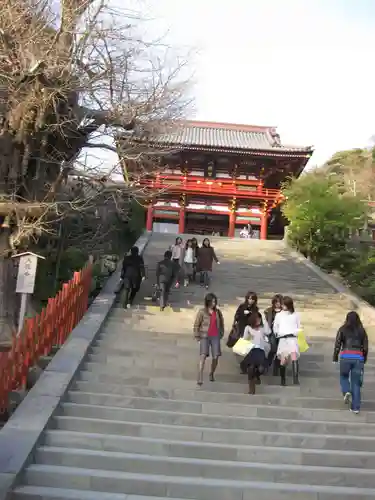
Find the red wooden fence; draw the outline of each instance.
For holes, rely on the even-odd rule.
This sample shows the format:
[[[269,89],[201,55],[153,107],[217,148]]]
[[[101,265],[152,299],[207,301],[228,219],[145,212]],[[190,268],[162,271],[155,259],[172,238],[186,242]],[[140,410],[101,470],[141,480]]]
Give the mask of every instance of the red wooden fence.
[[[13,390],[25,388],[29,369],[35,365],[41,356],[47,356],[54,346],[61,346],[66,340],[68,336],[81,319],[87,310],[88,300],[91,284],[91,276],[92,266],[90,264],[79,272],[75,272],[73,278],[67,283],[63,285],[62,289],[54,298],[50,298],[47,305],[40,314],[33,318],[26,319],[23,330],[18,337],[14,337],[9,351],[0,355],[0,413],[4,413],[8,407],[9,395]]]

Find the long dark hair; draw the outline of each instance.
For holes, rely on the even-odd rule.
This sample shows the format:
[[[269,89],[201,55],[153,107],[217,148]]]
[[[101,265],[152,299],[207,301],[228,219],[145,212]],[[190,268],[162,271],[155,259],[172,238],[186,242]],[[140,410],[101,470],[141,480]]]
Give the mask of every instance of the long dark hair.
[[[217,297],[216,295],[212,293],[209,293],[205,296],[204,303],[206,310],[208,310],[211,308],[212,308],[214,301],[215,303],[215,308],[216,308],[218,301]]]
[[[193,247],[192,239],[189,239],[186,241],[185,248],[186,249],[190,248],[189,247],[189,243],[190,243],[192,244],[191,248],[195,248]]]
[[[210,246],[210,242],[209,238],[204,238],[202,244],[203,249],[205,247],[210,247],[211,245]],[[208,242],[207,246],[206,244],[205,246],[205,242]]]
[[[282,307],[283,303],[283,296],[281,294],[277,294],[272,298],[271,305],[272,303],[272,308],[275,309],[275,304],[279,302],[280,303],[280,307]]]
[[[288,296],[284,296],[283,299],[282,303],[288,312],[293,313],[295,312],[293,299],[292,298]]]
[[[364,336],[366,333],[360,318],[357,312],[355,311],[350,311],[347,315],[344,323],[341,330],[355,332],[356,334],[360,336]]]
[[[256,293],[249,290],[245,296],[245,304],[248,304],[249,299],[252,299],[253,301],[252,307],[257,307],[258,297]]]

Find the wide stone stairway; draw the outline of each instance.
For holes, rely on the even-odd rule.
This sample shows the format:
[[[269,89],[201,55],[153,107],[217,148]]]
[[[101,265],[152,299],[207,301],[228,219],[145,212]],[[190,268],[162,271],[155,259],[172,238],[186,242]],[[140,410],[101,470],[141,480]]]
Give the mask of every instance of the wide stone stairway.
[[[274,292],[293,296],[312,348],[301,357],[300,386],[292,386],[290,374],[287,387],[280,387],[278,378],[267,375],[254,396],[247,395],[247,376],[240,375],[237,362],[225,343],[215,382],[208,382],[208,373],[201,389],[196,386],[198,347],[192,336],[192,323],[206,293],[198,284],[172,291],[171,307],[162,312],[151,302],[156,263],[175,237],[154,234],[144,254],[149,276],[140,290],[137,305],[126,311],[119,304],[112,312],[69,391],[47,429],[31,463],[11,495],[12,500],[68,500],[154,500],[158,498],[212,500],[360,500],[375,499],[375,356],[371,354],[366,366],[363,410],[359,416],[350,413],[343,403],[339,389],[337,366],[332,364],[333,338],[349,307],[345,300],[300,262],[294,260],[281,243],[212,238],[221,265],[215,267],[210,290],[217,294],[226,320],[226,329],[229,334],[234,311],[248,290],[257,292],[262,309],[268,305]]]

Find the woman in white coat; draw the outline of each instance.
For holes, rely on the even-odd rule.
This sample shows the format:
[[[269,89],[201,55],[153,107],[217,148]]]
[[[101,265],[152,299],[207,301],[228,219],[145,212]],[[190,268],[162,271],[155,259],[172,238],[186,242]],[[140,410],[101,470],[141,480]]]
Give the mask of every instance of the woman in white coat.
[[[281,386],[286,386],[286,367],[290,361],[292,362],[293,378],[293,382],[295,385],[299,385],[299,361],[300,353],[298,345],[298,333],[301,329],[301,325],[299,317],[294,308],[294,304],[292,298],[285,296],[283,299],[283,305],[282,310],[276,315],[273,326],[273,330],[278,340],[277,356],[280,361]]]

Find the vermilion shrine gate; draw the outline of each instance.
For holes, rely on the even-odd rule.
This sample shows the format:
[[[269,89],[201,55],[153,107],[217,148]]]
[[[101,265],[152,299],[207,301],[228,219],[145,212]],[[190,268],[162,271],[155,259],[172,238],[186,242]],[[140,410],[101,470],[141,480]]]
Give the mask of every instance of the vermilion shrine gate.
[[[171,148],[173,152],[167,156],[163,170],[155,176],[141,179],[141,183],[161,192],[157,199],[149,200],[146,226],[148,230],[165,231],[179,233],[198,233],[205,234],[216,232],[226,236],[233,237],[245,225],[250,223],[254,229],[259,229],[260,239],[267,239],[268,229],[271,216],[282,200],[280,189],[282,183],[287,177],[300,175],[313,152],[311,147],[282,146],[277,130],[271,127],[192,121],[180,123],[172,132],[159,136],[156,142],[158,146]]]

